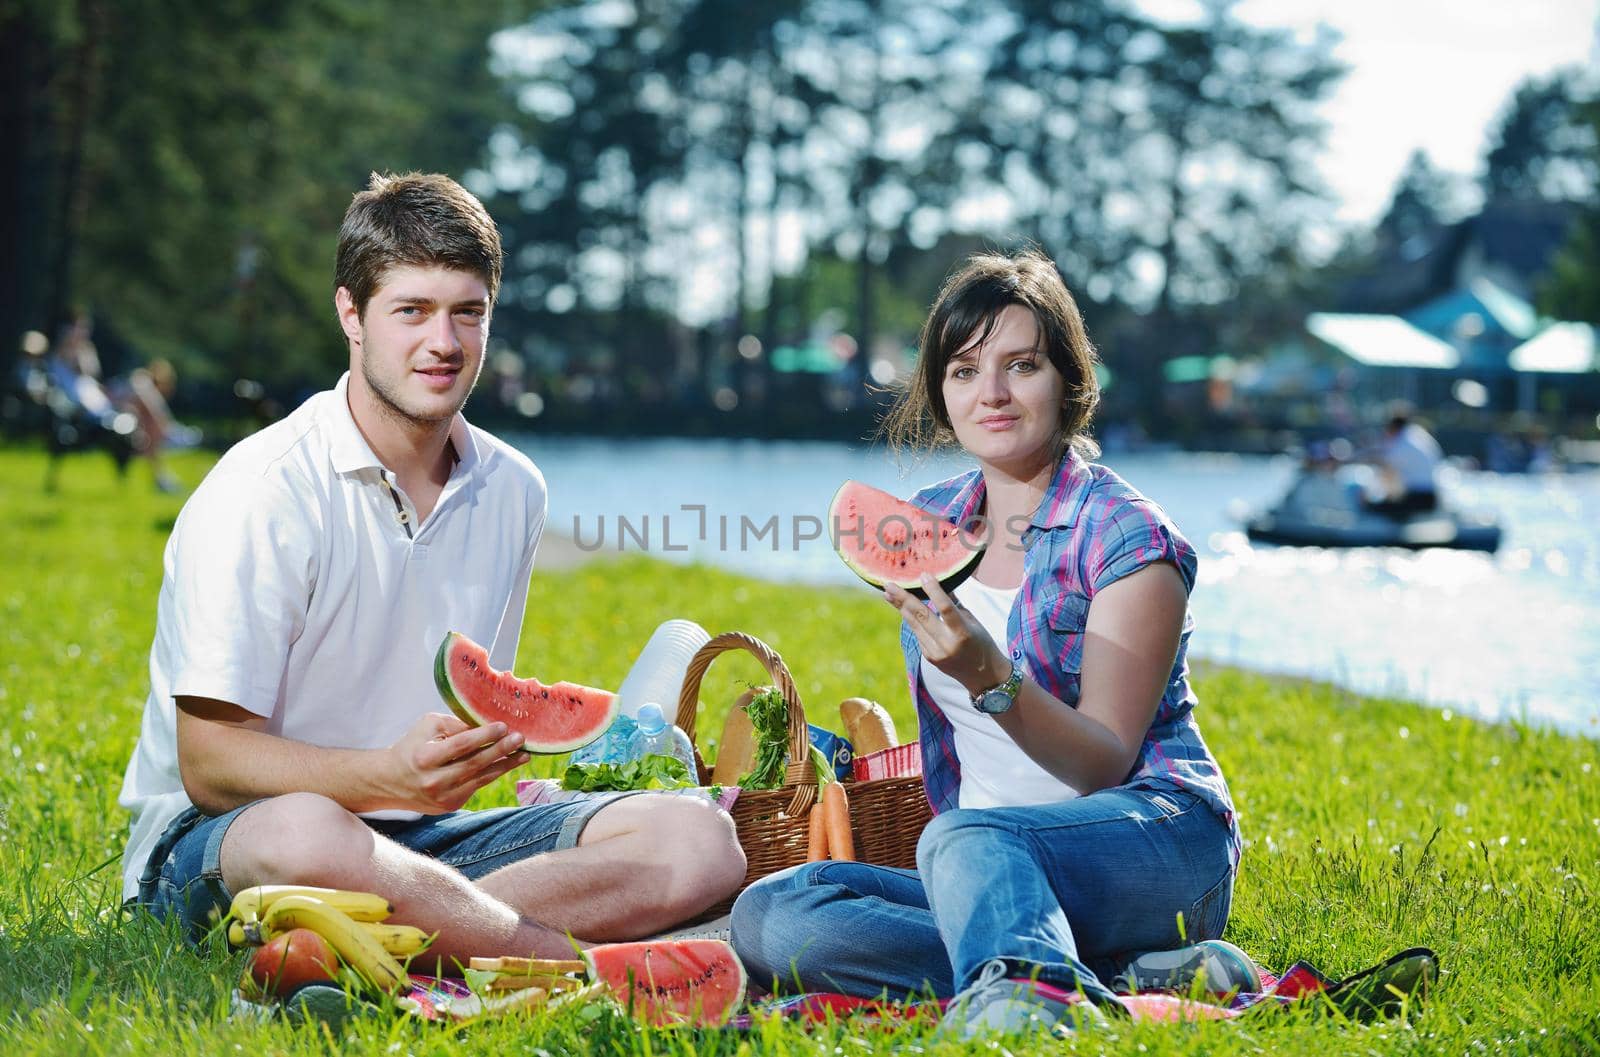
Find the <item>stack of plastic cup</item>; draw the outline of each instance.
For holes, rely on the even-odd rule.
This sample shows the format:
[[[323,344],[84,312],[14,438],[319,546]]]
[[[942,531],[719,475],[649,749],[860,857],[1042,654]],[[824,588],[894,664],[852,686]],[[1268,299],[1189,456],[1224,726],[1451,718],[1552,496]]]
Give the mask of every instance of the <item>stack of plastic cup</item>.
[[[660,704],[669,721],[676,713],[677,704],[688,666],[695,653],[710,640],[709,634],[694,621],[675,619],[660,624],[647,642],[617,691],[619,714],[636,718],[639,708],[648,701]]]

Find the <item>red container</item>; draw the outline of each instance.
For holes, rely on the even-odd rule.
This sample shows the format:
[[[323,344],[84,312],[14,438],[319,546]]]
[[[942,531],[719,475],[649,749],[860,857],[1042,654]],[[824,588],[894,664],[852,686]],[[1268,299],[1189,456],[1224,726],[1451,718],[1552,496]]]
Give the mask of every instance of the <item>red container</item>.
[[[864,781],[888,778],[921,776],[922,770],[920,742],[912,742],[879,751],[868,755],[855,757],[852,763],[854,780]]]

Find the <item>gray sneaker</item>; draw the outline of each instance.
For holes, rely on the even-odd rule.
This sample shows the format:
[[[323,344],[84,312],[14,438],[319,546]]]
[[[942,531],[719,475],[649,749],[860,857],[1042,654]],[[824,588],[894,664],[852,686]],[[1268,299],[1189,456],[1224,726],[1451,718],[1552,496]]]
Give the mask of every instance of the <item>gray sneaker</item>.
[[[1105,1016],[1096,1006],[1072,993],[1042,982],[1009,976],[1010,970],[1004,961],[997,959],[985,963],[975,981],[951,1001],[936,1033],[939,1037],[951,1037],[966,1041],[997,1035],[1050,1034],[1060,1036],[1088,1025],[1104,1022]]]
[[[1215,995],[1261,991],[1262,983],[1256,966],[1246,953],[1233,944],[1222,940],[1206,940],[1177,950],[1148,952],[1137,957],[1112,979],[1112,989],[1121,992],[1168,991],[1186,992],[1193,987],[1197,979],[1203,979],[1203,989]]]

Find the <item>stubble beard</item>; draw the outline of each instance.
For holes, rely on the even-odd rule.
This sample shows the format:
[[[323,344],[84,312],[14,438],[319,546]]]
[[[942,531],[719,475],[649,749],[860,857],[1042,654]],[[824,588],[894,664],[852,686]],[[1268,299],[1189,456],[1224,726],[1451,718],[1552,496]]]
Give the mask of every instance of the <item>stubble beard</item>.
[[[474,375],[471,382],[459,400],[446,412],[440,415],[426,415],[404,405],[395,385],[375,372],[363,348],[361,359],[362,374],[368,390],[374,397],[380,413],[403,427],[421,430],[437,429],[452,422],[463,406],[475,387],[478,375]],[[481,374],[481,358],[479,364]]]

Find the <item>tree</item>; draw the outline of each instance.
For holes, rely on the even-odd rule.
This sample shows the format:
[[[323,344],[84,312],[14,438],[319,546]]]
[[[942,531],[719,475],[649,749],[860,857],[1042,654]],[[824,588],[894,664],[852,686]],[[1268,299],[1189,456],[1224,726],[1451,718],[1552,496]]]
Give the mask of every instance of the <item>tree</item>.
[[[427,25],[427,47],[419,46],[418,27],[378,0],[311,0],[289,5],[256,0],[177,6],[152,0],[76,0],[75,4],[0,4],[6,50],[30,49],[35,57],[7,74],[21,83],[25,151],[6,161],[9,218],[30,203],[44,208],[20,216],[31,228],[28,260],[5,254],[5,277],[30,269],[41,275],[7,326],[51,326],[75,305],[88,308],[137,351],[175,359],[184,375],[226,381],[243,372],[281,379],[286,386],[323,380],[342,349],[329,309],[333,235],[350,195],[372,170],[432,169],[464,174],[479,162],[497,110],[499,85],[487,68],[489,34],[526,5],[508,1],[491,12],[475,4]]]
[[[1553,263],[1550,276],[1538,297],[1541,312],[1558,319],[1584,321],[1600,326],[1600,201],[1591,196],[1590,200],[1581,206],[1569,240]],[[1591,163],[1600,163],[1600,145],[1600,127],[1600,95],[1579,105],[1577,117],[1588,125],[1591,135]]]
[[[1596,129],[1581,117],[1585,102],[1595,97],[1584,85],[1584,75],[1576,69],[1565,69],[1544,78],[1530,78],[1518,86],[1491,134],[1482,188],[1487,201],[1523,199],[1566,201],[1593,200],[1600,177],[1600,157],[1596,150]]]
[[[1127,71],[1132,126],[1141,131],[1125,161],[1129,188],[1148,210],[1133,227],[1145,249],[1159,259],[1159,285],[1153,301],[1162,310],[1180,303],[1215,303],[1230,297],[1241,281],[1297,257],[1303,233],[1327,202],[1313,162],[1325,125],[1315,109],[1345,72],[1331,57],[1332,38],[1324,35],[1305,45],[1288,31],[1251,28],[1230,15],[1231,0],[1211,0],[1205,21],[1193,25],[1159,26],[1149,31],[1148,60]]]
[[[1431,235],[1443,224],[1455,219],[1459,210],[1460,190],[1451,175],[1435,168],[1424,152],[1417,150],[1411,155],[1398,181],[1387,209],[1377,228],[1379,244],[1392,249],[1401,249]]]
[[[1058,262],[1070,283],[1098,299],[1109,298],[1124,280],[1131,242],[1109,205],[1127,178],[1121,160],[1133,134],[1118,96],[1119,72],[1137,60],[1129,46],[1149,22],[1116,2],[1057,3],[1052,0],[1011,0],[1009,25],[996,43],[982,92],[976,97],[974,139],[958,146],[957,164],[962,154],[982,161],[966,170],[970,191],[997,186],[1006,188],[1014,210],[1016,234],[1039,243]]]
[[[1116,70],[1114,96],[1122,115],[1114,190],[1105,197],[1101,230],[1122,256],[1114,284],[1123,301],[1152,308],[1137,337],[1122,344],[1116,363],[1124,396],[1137,408],[1155,408],[1160,362],[1175,356],[1207,352],[1218,339],[1205,308],[1234,300],[1246,284],[1271,279],[1300,269],[1306,230],[1326,214],[1326,194],[1316,176],[1315,155],[1325,127],[1315,109],[1344,71],[1331,57],[1333,38],[1324,32],[1305,44],[1286,31],[1252,28],[1231,16],[1231,0],[1209,0],[1203,21],[1189,24],[1150,23],[1137,27],[1122,49],[1128,61]]]
[[[562,6],[501,34],[496,45],[497,65],[521,106],[499,131],[490,170],[497,191],[509,205],[504,230],[512,248],[518,297],[507,307],[535,325],[575,309],[632,310],[672,303],[676,290],[672,272],[652,269],[650,255],[660,223],[650,207],[664,180],[679,170],[690,145],[679,94],[661,67],[686,4],[660,0],[652,3]]]

